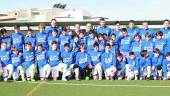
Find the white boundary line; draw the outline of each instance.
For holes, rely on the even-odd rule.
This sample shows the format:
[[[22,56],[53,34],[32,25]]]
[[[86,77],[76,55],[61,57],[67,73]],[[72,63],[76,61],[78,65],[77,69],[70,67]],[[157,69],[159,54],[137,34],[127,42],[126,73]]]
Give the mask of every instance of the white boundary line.
[[[133,87],[148,88],[170,88],[170,86],[166,86],[162,85],[164,86],[158,85],[160,86],[156,85],[155,86],[153,85],[130,85],[132,84],[128,85],[122,85],[124,84],[120,85],[116,84],[117,85],[102,84],[98,84],[86,83],[87,84],[84,83],[80,84],[82,83],[75,84],[77,83],[64,83],[50,82],[43,82],[43,84],[55,85],[59,85],[74,86],[84,86],[99,87]],[[28,82],[33,84],[36,83],[42,83],[40,82]]]

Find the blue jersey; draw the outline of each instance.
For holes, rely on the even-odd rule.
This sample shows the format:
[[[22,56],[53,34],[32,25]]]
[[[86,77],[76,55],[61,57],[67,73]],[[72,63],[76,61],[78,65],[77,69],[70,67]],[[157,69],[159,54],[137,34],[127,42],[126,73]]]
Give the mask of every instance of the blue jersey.
[[[170,38],[167,38],[166,42],[165,53],[165,54],[169,52],[170,52]]]
[[[11,51],[9,50],[0,50],[0,65],[1,63],[3,68],[4,67],[9,64],[12,64],[11,59]]]
[[[113,44],[110,49],[110,50],[113,54],[115,57],[118,52],[119,54],[119,46],[117,42],[116,41],[112,41],[114,42],[111,44]]]
[[[99,63],[101,63],[101,52],[95,51],[96,50],[89,52],[90,57],[92,65],[94,66]]]
[[[135,42],[137,41],[133,42],[132,41],[131,47],[131,51],[134,52],[136,57],[139,58],[141,57],[140,53],[142,50],[142,43],[140,42]]]
[[[121,35],[121,30],[114,30],[113,32],[116,36],[116,40],[119,40]]]
[[[131,45],[132,41],[132,38],[128,35],[126,36],[121,37],[120,42],[120,49],[119,47],[120,52],[129,52],[130,50]]]
[[[33,51],[35,49],[36,45],[36,41],[35,36],[30,36],[32,37],[26,36],[25,37],[25,44],[29,42],[32,44]]]
[[[52,48],[51,45],[52,41],[57,41],[55,42],[59,43],[59,38],[56,36],[49,36],[48,38],[48,42],[49,50],[53,49]]]
[[[111,35],[112,31],[112,29],[106,26],[105,27],[101,27],[97,28],[97,34],[104,34],[104,33],[108,35],[109,37]]]
[[[158,66],[162,66],[163,60],[164,59],[163,55],[160,54],[158,57],[153,56],[151,62],[152,60],[152,66],[157,67]]]
[[[65,51],[64,50],[64,44],[69,43],[70,43],[71,39],[71,37],[67,35],[61,35],[59,38],[60,51],[61,52]]]
[[[1,37],[1,42],[6,42],[7,44],[7,50],[11,50],[12,45],[11,47],[12,44],[12,40],[10,36],[6,36],[8,37]]]
[[[166,59],[164,59],[163,62],[163,76],[166,77],[167,76],[167,72],[170,72],[170,61],[169,61]]]
[[[161,53],[167,55],[165,53],[166,41],[165,39],[159,39],[161,40],[156,39],[154,42],[154,47],[159,49]]]
[[[126,66],[125,68],[126,64],[124,60],[120,61],[116,60],[116,68],[117,68],[119,72],[120,70],[122,74],[125,74],[125,72]]]
[[[59,37],[59,35],[60,35],[62,31],[62,27],[60,26],[53,27],[51,26],[47,28],[45,32],[49,35],[51,34],[53,30],[56,30]]]
[[[129,36],[134,37],[135,34],[139,34],[139,28],[135,27],[133,28],[129,28],[127,29]]]
[[[143,40],[142,45],[142,50],[147,50],[147,51],[151,56],[153,54],[154,44],[153,40],[151,38],[150,40],[146,41],[148,40]]]
[[[155,31],[149,28],[147,29],[142,29],[144,28],[140,29],[139,34],[143,40],[144,38],[145,40],[145,35],[146,33],[150,33],[151,34],[151,38],[154,38],[155,36]]]
[[[145,57],[147,58],[141,57],[139,60],[139,68],[141,69],[142,68],[146,68],[147,66],[151,66],[151,57],[149,56]]]
[[[72,41],[71,39],[70,48],[72,52],[77,52],[79,50],[79,46],[77,41],[76,43],[73,39]]]
[[[89,52],[93,50],[93,46],[95,42],[94,38],[92,38],[88,37],[87,40],[87,45],[86,43],[87,47],[87,51]]]
[[[59,64],[61,59],[60,58],[60,52],[55,50],[49,50],[48,52],[48,56],[47,54],[49,61],[49,65],[50,63],[51,67],[57,66]]]
[[[167,38],[170,38],[170,27],[168,28],[161,28],[160,31],[163,32],[163,37],[166,41]]]
[[[23,50],[24,40],[24,35],[21,33],[13,33],[11,37],[12,39],[12,46],[18,48],[19,51],[22,51]]]
[[[74,63],[75,59],[75,56],[73,52],[70,51],[66,52],[68,51],[63,51],[61,54],[61,58],[63,63],[67,64],[69,66]]]
[[[22,56],[21,56],[17,54],[12,54],[11,57],[12,62],[14,69],[15,70],[16,70],[18,66],[22,66]]]
[[[80,68],[84,69],[85,68],[90,64],[91,64],[90,57],[88,53],[84,52],[78,52],[76,56],[76,63]]]
[[[45,48],[46,50],[48,43],[47,45],[48,34],[47,34],[44,32],[40,32],[36,34],[36,45],[40,43],[42,44],[44,50]]]
[[[38,62],[38,65],[39,69],[42,69],[44,66],[45,65],[48,63],[47,60],[47,53],[48,52],[44,51],[41,52],[37,50],[35,54],[37,62]]]
[[[35,55],[33,51],[24,51],[23,56],[24,64],[26,69],[27,69],[33,64],[35,64],[35,58],[34,57]]]
[[[102,55],[101,60],[103,69],[106,70],[108,68],[113,67],[111,66],[116,67],[116,63],[115,56],[110,52],[106,53],[108,52],[104,52]]]
[[[139,70],[139,61],[136,57],[135,59],[127,58],[126,61],[127,59],[127,64],[129,64],[129,67],[131,71]]]
[[[103,39],[102,41],[98,41],[99,46],[99,50],[100,52],[104,52],[105,48],[104,50],[105,45],[105,41]]]

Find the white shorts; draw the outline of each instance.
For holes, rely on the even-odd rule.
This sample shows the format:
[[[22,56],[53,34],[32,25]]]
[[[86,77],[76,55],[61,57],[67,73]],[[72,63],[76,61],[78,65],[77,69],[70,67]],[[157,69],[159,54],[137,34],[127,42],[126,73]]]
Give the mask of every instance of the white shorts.
[[[63,68],[67,68],[67,64],[61,63],[60,63],[56,66],[51,67],[52,77],[54,78],[59,77],[59,71],[62,72],[63,72]]]
[[[97,64],[95,65],[97,66],[94,66],[92,73],[94,75],[100,74],[101,76],[102,72],[102,66],[101,65],[103,64],[99,63]]]
[[[111,76],[113,75],[112,72],[112,71],[115,67],[111,66],[111,67],[106,69],[105,72],[105,76],[108,76],[106,77]]]
[[[73,71],[74,73],[74,69],[73,68],[75,64],[71,64],[67,70],[66,76],[70,76]]]
[[[9,64],[4,67],[3,68],[3,77],[9,77],[7,76],[12,75],[13,69],[13,65],[11,64]],[[8,71],[11,71],[11,74],[8,73]]]
[[[44,65],[45,66],[41,69],[40,70],[40,77],[42,78],[46,77],[46,73],[49,73],[51,69],[50,65],[48,64]]]
[[[167,77],[170,77],[170,71],[167,72]]]
[[[28,78],[29,77],[33,77],[34,76],[35,66],[33,63],[26,71],[26,77]]]
[[[15,79],[19,77],[20,75],[24,75],[24,71],[22,66],[18,66],[16,70],[14,70],[13,75],[14,80]]]

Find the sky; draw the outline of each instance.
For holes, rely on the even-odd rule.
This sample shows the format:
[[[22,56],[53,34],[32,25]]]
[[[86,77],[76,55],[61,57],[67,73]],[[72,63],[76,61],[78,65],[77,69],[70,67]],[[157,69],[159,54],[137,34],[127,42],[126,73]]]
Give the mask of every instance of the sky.
[[[0,0],[0,13],[15,9],[20,9],[39,8],[49,8],[53,6],[53,4],[58,3],[62,3],[67,4],[66,10],[67,9],[83,9],[89,11],[92,15],[94,17],[99,16],[108,17],[110,21],[111,20],[131,20],[129,19],[138,20],[159,20],[170,19],[170,8],[169,3],[170,5],[170,0]]]

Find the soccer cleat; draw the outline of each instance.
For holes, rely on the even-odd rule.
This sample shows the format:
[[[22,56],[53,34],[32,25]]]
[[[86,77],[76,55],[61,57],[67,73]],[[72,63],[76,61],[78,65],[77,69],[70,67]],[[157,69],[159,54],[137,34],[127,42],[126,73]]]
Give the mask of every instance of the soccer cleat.
[[[90,79],[87,75],[85,78],[85,80],[89,80]]]

